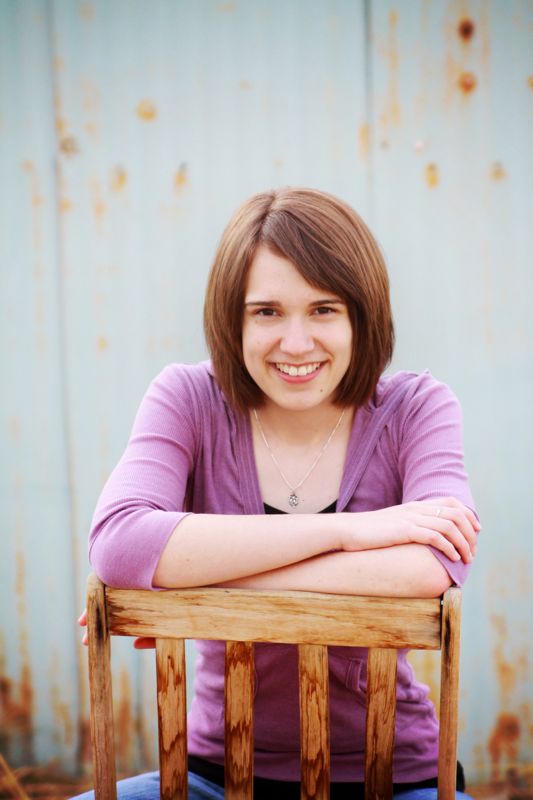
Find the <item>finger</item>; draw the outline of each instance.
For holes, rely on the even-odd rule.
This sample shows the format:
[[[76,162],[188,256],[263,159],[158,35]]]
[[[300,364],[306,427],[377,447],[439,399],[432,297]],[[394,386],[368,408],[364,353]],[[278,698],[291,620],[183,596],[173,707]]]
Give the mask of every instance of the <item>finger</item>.
[[[134,640],[134,649],[155,649],[155,639],[151,637],[139,637]]]
[[[446,526],[443,530],[442,526],[437,524],[435,520],[446,520],[452,523],[467,541],[472,556],[476,550],[477,534],[472,524],[470,519],[463,511],[464,507],[460,504],[458,506],[454,505],[446,506],[443,499],[442,504],[433,506],[425,506],[423,510],[424,514],[432,518],[435,522],[432,521],[430,526],[444,533],[453,532]]]
[[[475,530],[479,532],[481,529],[481,525],[475,513],[467,506],[460,501],[453,497],[444,497],[446,498],[441,498],[434,501],[436,505],[459,508],[465,515]]]
[[[473,556],[470,541],[461,528],[455,521],[441,515],[438,517],[431,518],[430,528],[438,532],[449,541],[465,563],[471,563]],[[470,525],[466,520],[463,520],[472,536],[474,535]]]
[[[88,634],[89,633],[85,632],[82,639],[82,643],[84,646],[88,646]]]
[[[87,624],[87,609],[84,609],[84,610],[80,616],[77,621],[80,626],[86,626]]]
[[[452,561],[456,562],[460,560],[462,556],[451,541],[441,533],[435,530],[426,527],[418,526],[416,529],[416,535],[412,540],[433,547],[439,550]]]

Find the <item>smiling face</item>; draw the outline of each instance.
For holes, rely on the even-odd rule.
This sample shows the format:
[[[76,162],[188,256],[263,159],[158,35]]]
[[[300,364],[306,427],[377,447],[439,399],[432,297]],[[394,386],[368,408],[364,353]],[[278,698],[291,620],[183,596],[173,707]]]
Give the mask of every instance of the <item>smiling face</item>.
[[[334,292],[314,287],[303,278],[291,261],[274,253],[265,246],[259,246],[251,264],[246,285],[242,337],[244,363],[250,375],[262,391],[267,403],[289,410],[305,410],[331,403],[335,390],[348,369],[352,354],[353,333],[346,305]]]

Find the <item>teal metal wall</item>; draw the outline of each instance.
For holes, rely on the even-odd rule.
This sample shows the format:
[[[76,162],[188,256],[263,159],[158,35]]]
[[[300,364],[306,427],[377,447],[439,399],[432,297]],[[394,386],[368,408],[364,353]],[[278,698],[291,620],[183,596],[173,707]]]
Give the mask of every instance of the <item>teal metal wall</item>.
[[[531,513],[532,281],[533,3],[526,0],[397,0],[252,0],[231,2],[168,0],[2,0],[0,7],[0,340],[2,350],[0,520],[0,751],[14,764],[58,761],[73,772],[89,763],[86,658],[74,620],[83,605],[87,530],[99,489],[123,449],[136,408],[149,379],[167,362],[205,357],[200,314],[206,275],[221,230],[236,205],[254,191],[282,184],[310,185],[340,194],[362,213],[381,241],[390,268],[398,334],[395,368],[430,369],[456,389],[464,408],[467,461],[484,526],[480,553],[464,596],[460,754],[472,779],[499,781],[509,770],[533,763],[533,708],[531,692]],[[153,714],[152,653],[136,653],[123,641],[114,663],[120,770],[135,771],[154,764],[156,729]],[[434,663],[423,658],[417,666],[432,685]]]

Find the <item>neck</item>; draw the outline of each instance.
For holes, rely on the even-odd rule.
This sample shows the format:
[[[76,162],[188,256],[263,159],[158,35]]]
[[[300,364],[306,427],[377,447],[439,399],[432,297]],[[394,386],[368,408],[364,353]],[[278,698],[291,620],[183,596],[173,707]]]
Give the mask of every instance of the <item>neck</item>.
[[[337,423],[343,411],[341,407],[331,404],[310,409],[296,410],[287,410],[268,403],[257,409],[261,423],[267,434],[275,438],[281,438],[287,443],[296,445],[302,442],[308,446],[314,439],[322,441],[331,431]],[[343,416],[342,425],[351,424],[353,416],[353,408],[346,408]]]

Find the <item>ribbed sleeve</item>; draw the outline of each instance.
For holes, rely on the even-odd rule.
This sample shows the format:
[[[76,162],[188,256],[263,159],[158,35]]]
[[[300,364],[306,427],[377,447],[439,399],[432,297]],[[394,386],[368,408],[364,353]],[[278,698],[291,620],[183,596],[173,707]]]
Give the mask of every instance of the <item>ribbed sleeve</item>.
[[[188,478],[193,468],[195,453],[195,400],[188,381],[184,380],[177,365],[170,365],[153,381],[141,403],[126,450],[107,482],[99,499],[93,518],[89,542],[89,555],[91,563],[99,577],[108,585],[126,588],[152,588],[153,575],[163,549],[172,532],[186,514],[185,505]]]
[[[415,380],[408,395],[399,412],[396,424],[400,440],[398,467],[402,487],[402,503],[448,497],[455,497],[474,511],[474,504],[468,483],[468,476],[464,466],[462,420],[461,408],[455,395],[447,385],[437,381],[428,373],[424,373]],[[470,567],[462,561],[454,562],[447,558],[440,550],[430,548],[436,557],[443,565],[456,585],[462,586]]]

